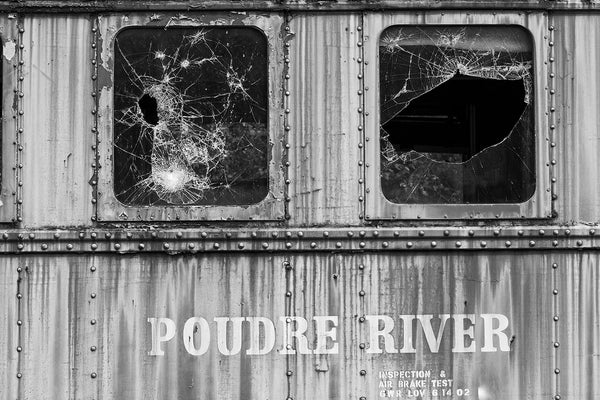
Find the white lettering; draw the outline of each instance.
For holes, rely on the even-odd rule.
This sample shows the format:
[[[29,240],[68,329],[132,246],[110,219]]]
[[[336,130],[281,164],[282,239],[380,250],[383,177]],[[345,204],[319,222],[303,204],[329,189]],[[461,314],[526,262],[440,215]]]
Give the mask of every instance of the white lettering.
[[[316,338],[316,346],[314,352],[316,354],[337,354],[339,351],[339,345],[336,341],[337,337],[338,316],[315,316],[313,318],[315,322]],[[333,344],[331,348],[327,348],[327,339],[330,338]],[[332,327],[328,330],[327,323],[332,322]]]
[[[175,336],[176,330],[176,326],[174,321],[168,318],[148,318],[147,320],[151,325],[151,342],[152,346],[151,351],[147,354],[154,356],[164,356],[164,352],[161,348],[161,343],[169,341]],[[161,327],[163,324],[165,327],[165,332],[162,336],[160,333]]]
[[[219,352],[224,355],[234,355],[240,353],[242,342],[242,322],[246,319],[243,317],[235,317],[231,318],[225,317],[218,317],[213,319],[217,324],[217,344]],[[232,345],[231,350],[227,348],[227,327],[230,320],[233,326],[231,337]]]
[[[246,319],[250,325],[250,346],[247,350],[246,354],[251,355],[263,355],[269,353],[273,348],[275,344],[275,330],[273,322],[269,319],[264,317],[247,317]],[[260,348],[260,328],[261,324],[264,328],[264,346]]]
[[[396,353],[399,351],[395,348],[394,339],[391,334],[391,332],[394,328],[394,321],[390,316],[374,315],[368,315],[364,317],[369,323],[369,346],[366,352],[373,354],[379,354],[383,352],[379,345],[379,339],[381,336],[384,340],[384,345],[386,353]],[[379,330],[379,322],[383,322],[383,327]]]
[[[499,347],[500,351],[504,351],[506,352],[510,351],[509,340],[508,336],[503,331],[508,328],[509,324],[508,318],[501,314],[480,314],[484,322],[484,345],[481,349],[482,352],[493,352],[498,350],[494,345],[494,336],[498,336]],[[498,328],[493,328],[494,320],[498,320]]]
[[[210,332],[208,322],[204,318],[198,317],[192,317],[185,322],[183,332],[183,340],[184,346],[187,352],[192,355],[197,356],[201,355],[207,352],[210,344]],[[199,325],[200,345],[197,349],[194,344],[194,335],[197,331],[195,325]]]
[[[472,322],[476,319],[474,314],[453,314],[454,322],[454,342],[452,351],[456,353],[471,353],[475,351],[474,326]],[[470,339],[470,344],[465,348],[465,338]],[[465,321],[469,321],[470,325],[469,327],[465,329]]]

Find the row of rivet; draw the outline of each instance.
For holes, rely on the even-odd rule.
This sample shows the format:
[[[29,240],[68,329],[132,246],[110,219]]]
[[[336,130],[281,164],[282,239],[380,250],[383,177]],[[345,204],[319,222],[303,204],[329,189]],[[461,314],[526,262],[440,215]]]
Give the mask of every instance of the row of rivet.
[[[358,145],[359,149],[359,163],[358,161],[359,181],[358,197],[359,205],[359,219],[363,219],[366,212],[365,207],[365,193],[366,171],[365,167],[366,159],[366,149],[364,145],[366,140],[365,119],[365,96],[363,96],[365,88],[364,83],[364,65],[363,63],[365,51],[364,46],[364,33],[363,29],[364,21],[364,14],[362,14],[360,22],[356,29],[357,37],[358,56],[357,60],[358,64],[358,72],[357,76],[358,82],[358,99],[359,106],[357,110],[358,122],[357,126],[359,141]]]
[[[294,272],[293,267],[289,259],[285,259],[283,262],[283,267],[285,270],[286,290],[285,295],[285,314],[289,316],[293,315],[293,300],[292,298],[293,294],[292,290],[294,286]],[[291,368],[293,358],[292,355],[286,352],[286,369],[287,391],[287,395],[286,400],[293,400],[292,393],[292,380],[293,372]],[[290,317],[286,319],[286,329],[291,329],[290,324],[294,323]],[[286,350],[292,350],[292,343],[286,343]],[[289,337],[287,333],[285,337]]]
[[[90,294],[90,308],[96,298],[98,293],[92,291]],[[97,320],[92,316],[90,320],[90,324],[92,327],[94,331],[97,324]],[[97,348],[96,344],[92,343],[90,347],[90,351],[92,354],[96,354]],[[93,278],[95,274],[96,270],[96,265],[91,265],[89,269],[92,276],[91,278]],[[96,379],[98,375],[94,368],[90,373],[90,379]],[[96,338],[99,336],[96,334],[92,334],[91,337]],[[90,280],[94,281],[93,279]]]
[[[554,261],[551,265],[552,269],[552,282],[554,288],[552,292],[553,296],[552,305],[553,303],[553,330],[552,328],[553,336],[552,344],[553,346],[554,374],[554,393],[555,391],[554,399],[559,400],[561,399],[559,387],[559,375],[560,371],[559,364],[559,355],[558,350],[560,345],[558,331],[559,333],[558,324],[559,319],[558,298],[559,292],[557,286],[559,281],[557,275],[558,263]]]
[[[23,100],[24,94],[23,88],[24,78],[24,41],[23,36],[24,32],[23,21],[18,24],[17,55],[17,62],[14,66],[18,77],[15,89],[16,102],[17,106],[16,124],[16,132],[14,145],[16,146],[15,189],[12,194],[16,197],[16,222],[20,223],[23,219],[22,211],[23,195],[22,166],[23,168],[23,142],[22,138],[24,131],[24,112],[23,108],[24,104]]]
[[[100,166],[99,159],[99,141],[98,118],[98,77],[98,21],[95,17],[92,22],[91,37],[91,58],[92,100],[92,115],[93,121],[91,130],[93,137],[92,155],[93,159],[91,166],[93,176],[91,180],[92,188],[92,196],[91,200],[93,207],[91,220],[94,222],[98,220],[98,210],[97,206],[99,193],[98,192],[98,175]]]
[[[555,63],[554,44],[554,36],[555,28],[550,18],[548,38],[548,74],[549,102],[548,122],[549,126],[548,139],[550,143],[549,153],[550,157],[550,161],[547,166],[549,167],[550,175],[551,210],[552,209],[550,217],[556,216],[556,200],[558,199],[558,195],[556,191],[556,171],[557,167],[556,154],[555,150],[556,144],[556,124],[555,117],[556,103],[555,72],[554,67]]]
[[[283,53],[284,57],[283,80],[283,101],[284,113],[283,122],[284,126],[283,143],[284,144],[282,162],[283,162],[285,183],[284,187],[285,205],[284,207],[285,219],[290,220],[290,206],[289,204],[291,200],[289,192],[289,187],[291,182],[290,177],[290,131],[291,133],[290,119],[290,43],[293,37],[289,23],[292,17],[290,14],[286,13],[284,17],[284,46]]]
[[[226,239],[232,239],[233,235],[231,232],[211,234],[203,230],[200,234],[200,239],[206,239],[210,236],[218,238],[222,235]],[[106,232],[104,236],[106,240],[117,239],[135,239],[132,232],[125,232],[125,238],[120,237],[113,237],[112,232]],[[360,238],[368,237],[367,233],[370,233],[372,237],[377,238],[381,237],[382,233],[377,230],[369,232],[362,230],[357,233]],[[293,232],[287,231],[282,235],[289,239],[296,236],[300,239],[305,238],[305,233],[302,231]],[[26,235],[23,233],[17,233],[15,239],[22,241],[27,237],[30,241],[36,239],[35,233],[31,232]],[[152,231],[149,238],[144,238],[143,233],[138,234],[140,239],[157,239],[161,238],[158,231]],[[182,231],[177,231],[174,239],[186,240]],[[412,234],[409,236],[414,236],[423,237],[427,236],[427,232],[423,230],[419,230],[416,235]],[[98,233],[94,231],[89,233],[89,237],[94,240],[99,239]],[[502,231],[496,228],[493,232],[493,236],[497,237],[501,236]],[[347,231],[346,236],[350,239],[355,237],[355,231]],[[82,240],[87,238],[86,232],[79,232],[77,236]],[[11,239],[8,232],[4,232],[1,236],[3,240],[7,240]],[[257,239],[259,232],[251,232],[248,238]],[[595,236],[596,232],[595,228],[590,228],[587,233],[591,236]],[[328,230],[321,233],[324,238],[328,238],[332,235]],[[565,229],[562,235],[567,236],[571,236],[572,232],[570,229]],[[546,236],[546,230],[540,229],[536,232],[540,236]],[[477,233],[473,230],[468,230],[468,237],[475,237]],[[279,232],[273,231],[270,236],[274,239],[279,238]],[[443,230],[443,237],[451,236],[451,230]],[[401,231],[393,231],[393,237],[397,238],[401,237]],[[560,236],[561,232],[555,228],[551,234],[554,236]],[[517,235],[522,238],[525,234],[525,230],[518,230]],[[56,240],[61,238],[60,233],[56,232],[52,236]],[[527,237],[534,235],[530,232]],[[384,232],[384,236],[387,236]]]
[[[359,320],[360,322],[364,322],[364,316],[367,315],[365,302],[364,277],[364,271],[365,267],[363,263],[358,264],[358,271],[359,277],[358,281],[360,282],[360,289],[358,293],[359,299],[359,309],[357,314],[361,316]],[[359,360],[363,361],[364,355],[364,351],[366,348],[365,339],[367,336],[364,330],[364,324],[359,323],[359,349],[360,353],[359,356]],[[361,367],[358,374],[362,377],[366,376],[366,367]],[[366,383],[363,379],[361,382],[361,390],[367,387]],[[366,400],[366,396],[360,396],[359,399],[362,400]]]
[[[169,242],[163,242],[162,247],[163,251],[209,251],[222,250],[230,251],[233,249],[218,242],[212,243],[212,246],[208,246],[204,243],[195,243],[191,242],[187,244],[187,249],[171,245]],[[414,250],[418,249],[433,248],[449,249],[449,246],[440,246],[440,242],[434,240],[429,242],[429,246],[419,246],[420,242],[409,241],[405,242],[403,246],[394,246],[390,247],[390,242],[384,240],[381,244],[381,248],[386,249],[397,249],[403,247]],[[260,249],[272,251],[287,250],[307,250],[307,247],[296,246],[291,242],[285,242],[284,247],[279,247],[273,246],[268,242],[262,242]],[[147,249],[152,251],[156,251],[156,247],[149,246],[145,243],[139,242],[136,250],[130,246],[125,247],[118,242],[113,244],[114,251],[143,251]],[[345,247],[343,242],[338,241],[334,243],[335,249],[360,250],[379,249],[379,246],[374,246],[368,247],[366,242],[359,242],[358,248],[351,245]],[[491,246],[488,241],[483,240],[479,242],[479,247],[492,249],[499,248],[521,248],[526,247],[509,240],[504,242],[503,246]],[[324,246],[315,242],[310,242],[310,250],[327,250],[334,247],[326,245]],[[237,250],[256,250],[253,246],[249,246],[244,242],[238,242],[236,246]],[[39,248],[43,251],[62,251],[62,248],[49,247],[48,243],[42,243]],[[63,249],[69,251],[74,250],[78,251],[85,251],[81,247],[76,249],[73,243],[67,243]],[[531,240],[526,244],[531,248],[546,248],[543,244],[541,247],[536,241]],[[26,249],[24,243],[17,243],[17,251],[35,251],[30,248]],[[95,251],[99,250],[99,243],[92,243],[88,246],[91,251]],[[461,241],[456,241],[453,246],[458,249],[469,243]],[[586,243],[582,240],[576,240],[576,248],[582,248]],[[559,246],[558,240],[553,240],[551,243],[554,248]],[[107,251],[111,248],[100,248],[101,251]],[[468,246],[464,248],[474,248]]]
[[[23,353],[22,341],[24,336],[22,331],[23,325],[22,305],[23,297],[23,284],[22,279],[23,269],[20,265],[17,269],[17,291],[16,295],[17,299],[17,344],[16,350],[18,354],[17,357],[17,371],[16,376],[19,381],[18,387],[18,391],[19,395],[22,392],[21,387],[21,379],[23,375],[21,371],[22,369],[22,351]],[[24,268],[27,269],[27,266]]]

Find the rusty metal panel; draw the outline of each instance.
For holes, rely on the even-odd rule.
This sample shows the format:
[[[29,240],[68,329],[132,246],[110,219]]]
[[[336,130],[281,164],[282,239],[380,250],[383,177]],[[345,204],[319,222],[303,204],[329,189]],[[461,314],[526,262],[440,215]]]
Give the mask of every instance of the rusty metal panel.
[[[21,137],[18,133],[18,126],[21,122],[18,112],[20,103],[18,93],[20,85],[18,80],[19,60],[22,54],[20,50],[21,37],[18,31],[16,16],[0,15],[0,36],[2,40],[3,54],[1,66],[2,112],[2,124],[0,137],[2,146],[2,152],[0,168],[0,222],[11,222],[17,219],[17,200],[16,191],[19,172],[17,158],[17,136],[20,142]]]
[[[291,35],[290,52],[289,84],[290,88],[289,117],[291,127],[290,142],[290,206],[291,221],[298,225],[325,224],[329,223],[354,225],[360,223],[359,181],[360,175],[359,152],[361,116],[358,110],[361,106],[358,92],[360,88],[360,53],[357,44],[361,22],[361,14],[303,14],[292,14],[289,26]]]
[[[23,19],[24,64],[23,69],[23,127],[24,131],[22,180],[24,226],[45,226],[58,224],[68,226],[89,224],[92,216],[91,189],[88,183],[92,175],[93,152],[92,146],[95,136],[91,130],[93,126],[93,107],[91,71],[92,50],[90,43],[92,25],[88,16],[59,15],[51,17],[29,15]]]
[[[600,265],[597,254],[581,253],[577,254],[558,254],[554,257],[555,279],[555,286],[557,291],[555,295],[554,340],[558,347],[555,348],[557,362],[556,366],[560,369],[557,379],[558,392],[565,398],[572,399],[595,399],[600,398],[600,382],[596,378],[600,371],[600,276],[599,269]]]
[[[255,399],[272,398],[319,399],[376,398],[400,392],[407,396],[410,382],[423,381],[424,399],[433,399],[443,380],[453,379],[451,398],[491,399],[547,398],[556,393],[567,395],[585,393],[587,399],[600,398],[597,383],[569,380],[575,376],[597,373],[598,331],[597,256],[591,253],[562,255],[536,252],[440,252],[381,253],[253,254],[140,255],[103,256],[99,255],[23,256],[20,261],[27,266],[23,276],[23,351],[20,355],[20,397],[42,399],[65,398],[206,398]],[[265,333],[259,331],[259,343],[254,340],[245,321],[239,335],[232,334],[230,321],[226,333],[217,333],[216,317],[265,317],[274,324],[274,345],[264,354],[246,354],[253,343],[266,344]],[[577,319],[561,321],[561,348],[556,353],[553,314],[567,306],[576,311]],[[319,337],[314,317],[336,318],[336,333]],[[285,339],[300,318],[308,322],[305,351],[300,339]],[[414,321],[413,352],[407,346],[403,317]],[[453,318],[466,317],[473,330],[457,334]],[[210,339],[198,324],[186,331],[186,322],[193,317],[206,319]],[[392,377],[403,370],[428,375],[421,379]],[[551,288],[560,281],[559,290],[569,293],[560,305]],[[553,368],[570,369],[569,378],[557,380]],[[390,326],[391,339],[373,333]],[[166,324],[157,318],[170,319],[174,331],[170,338]],[[429,331],[416,319],[432,317]],[[450,322],[438,332],[443,315]],[[237,336],[240,352],[225,353],[235,347]],[[497,318],[488,327],[484,318]],[[502,332],[487,336],[492,328]],[[457,345],[457,337],[466,339]]]
[[[598,134],[600,130],[600,93],[598,89],[600,85],[600,47],[598,41],[600,37],[600,27],[597,16],[582,14],[574,15],[552,15],[556,72],[553,82],[556,91],[555,112],[557,130],[556,134],[557,190],[558,198],[557,202],[559,217],[561,221],[579,221],[598,223],[600,219],[600,162],[598,156],[600,149]]]
[[[15,259],[12,260],[2,259],[0,271],[0,330],[3,334],[0,334],[0,386],[2,389],[0,392],[0,398],[16,398],[20,380],[16,377],[19,370],[18,355],[17,347],[20,345],[19,334],[19,326],[17,323],[20,317],[20,302],[17,296],[19,285],[18,279],[20,274],[16,271],[19,265],[19,260]]]

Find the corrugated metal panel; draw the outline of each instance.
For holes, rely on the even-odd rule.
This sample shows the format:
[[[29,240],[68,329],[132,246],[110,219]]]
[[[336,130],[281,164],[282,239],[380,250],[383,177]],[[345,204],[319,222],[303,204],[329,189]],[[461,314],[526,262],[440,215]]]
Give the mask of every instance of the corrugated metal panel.
[[[92,147],[93,105],[91,73],[92,69],[91,24],[87,16],[67,16],[39,17],[34,15],[24,18],[24,100],[23,199],[23,217],[25,226],[39,226],[58,225],[67,226],[89,224],[92,215],[91,188],[88,183],[92,175],[93,152]]]
[[[291,195],[290,212],[293,224],[303,225],[318,224],[358,224],[359,206],[359,135],[360,116],[357,111],[360,106],[359,87],[359,49],[356,45],[358,36],[356,28],[360,25],[360,14],[338,15],[312,15],[295,14],[289,24],[294,37],[290,42],[290,118],[292,130],[290,134],[291,141],[290,158]]]
[[[557,390],[566,398],[600,398],[600,389],[593,378],[598,371],[600,309],[597,296],[600,283],[597,272],[598,255],[489,252],[476,254],[424,252],[407,256],[354,254],[292,256],[290,270],[284,269],[284,258],[276,255],[251,255],[228,258],[215,255],[183,256],[156,255],[149,259],[138,256],[105,257],[63,256],[51,260],[40,257],[27,259],[28,272],[24,277],[24,330],[21,397],[34,399],[91,398],[187,399],[192,398],[256,399],[292,397],[296,399],[345,399],[362,395],[372,398],[380,397],[380,371],[429,370],[438,375],[443,370],[459,386],[479,393],[479,399],[549,398]],[[416,354],[370,354],[358,344],[368,342],[368,327],[358,319],[366,315],[386,315],[398,320],[399,315],[503,313],[509,320],[510,352],[451,353],[452,335],[446,331],[438,354],[427,350],[422,333],[415,336]],[[263,316],[275,321],[286,314],[310,318],[316,315],[339,316],[338,338],[339,354],[320,355],[308,354],[283,355],[279,336],[274,351],[262,356],[242,355],[250,340],[247,333],[243,334],[242,353],[227,357],[218,353],[212,317]],[[191,356],[185,351],[180,337],[184,321],[194,315],[211,321],[211,344],[205,356]],[[176,321],[177,333],[174,339],[162,345],[166,356],[150,356],[150,317],[166,317]],[[556,349],[552,317],[559,308],[561,315],[560,348]],[[475,321],[476,348],[482,347],[480,321]],[[554,368],[559,367],[567,374],[556,387]],[[398,321],[394,333],[397,347],[401,347],[401,331]],[[316,338],[311,328],[308,332],[309,348],[314,348]],[[551,294],[555,282],[566,297]],[[561,268],[550,267],[556,261]]]
[[[551,22],[554,26],[556,71],[556,99],[558,183],[558,210],[560,219],[590,222],[600,222],[600,150],[600,47],[599,43],[600,27],[598,16],[579,14],[564,16],[554,15]]]

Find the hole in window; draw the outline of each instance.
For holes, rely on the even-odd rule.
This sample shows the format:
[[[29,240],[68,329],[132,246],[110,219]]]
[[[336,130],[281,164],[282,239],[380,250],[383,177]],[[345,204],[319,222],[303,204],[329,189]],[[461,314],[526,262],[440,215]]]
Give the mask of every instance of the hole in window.
[[[268,192],[268,167],[270,151],[268,133],[268,58],[266,37],[257,29],[245,27],[206,27],[198,28],[178,27],[162,28],[132,28],[121,31],[115,41],[114,100],[114,187],[117,200],[128,205],[237,205],[254,204],[265,198]]]
[[[530,198],[535,190],[535,141],[533,95],[533,45],[529,33],[518,26],[427,26],[423,27],[393,26],[384,31],[379,42],[381,111],[380,139],[381,151],[381,184],[384,197],[395,203],[451,204],[520,203]]]

